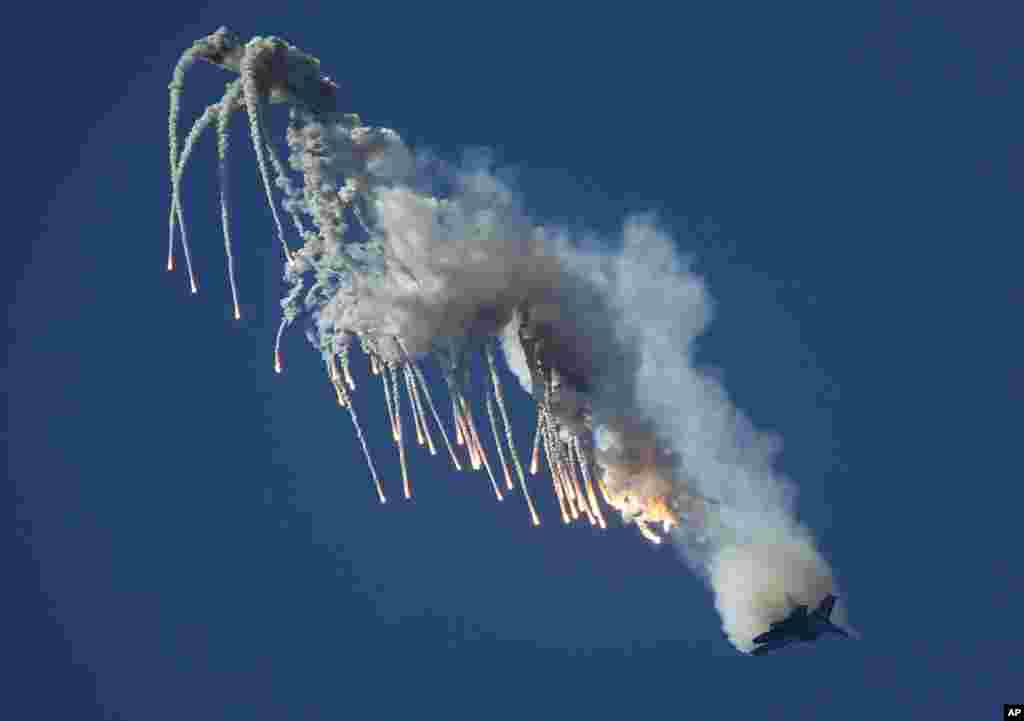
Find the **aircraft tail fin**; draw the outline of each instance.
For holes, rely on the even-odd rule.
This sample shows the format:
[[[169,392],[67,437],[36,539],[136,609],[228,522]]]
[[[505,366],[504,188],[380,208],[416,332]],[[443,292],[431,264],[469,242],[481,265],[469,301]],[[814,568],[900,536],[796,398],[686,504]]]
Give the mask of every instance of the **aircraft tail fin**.
[[[814,613],[822,618],[822,620],[829,621],[832,612],[837,598],[833,595],[828,593]]]
[[[861,635],[852,629],[847,629],[838,625],[830,619],[833,610],[837,599],[834,595],[829,593],[814,612],[814,615],[824,622],[827,629],[846,638],[852,638],[859,639]]]

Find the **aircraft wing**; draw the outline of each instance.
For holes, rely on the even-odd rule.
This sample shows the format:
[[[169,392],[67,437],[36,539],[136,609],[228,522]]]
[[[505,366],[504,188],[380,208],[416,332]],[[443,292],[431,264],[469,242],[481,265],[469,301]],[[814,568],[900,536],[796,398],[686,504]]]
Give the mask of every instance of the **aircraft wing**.
[[[850,638],[850,634],[845,630],[841,627],[830,623],[831,629],[833,632],[838,634],[845,638]]]
[[[818,609],[818,610],[823,616],[825,620],[829,620],[837,598],[833,595],[829,594],[824,599]]]
[[[783,640],[788,636],[782,629],[774,628],[759,635],[753,639],[753,642],[757,644],[774,642]]]
[[[777,640],[772,642],[761,645],[753,649],[750,653],[753,655],[758,656],[766,654],[789,645],[791,641],[781,640]]]

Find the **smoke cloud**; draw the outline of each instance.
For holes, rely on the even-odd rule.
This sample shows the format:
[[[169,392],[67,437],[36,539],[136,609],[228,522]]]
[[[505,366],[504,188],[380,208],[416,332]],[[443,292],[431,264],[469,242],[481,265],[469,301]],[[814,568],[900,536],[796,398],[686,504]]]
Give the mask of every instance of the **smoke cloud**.
[[[753,638],[802,603],[813,607],[835,589],[830,568],[809,535],[793,518],[794,487],[772,469],[779,439],[758,432],[732,401],[715,376],[696,367],[693,345],[713,319],[713,304],[704,283],[672,238],[650,214],[627,218],[619,238],[574,240],[565,229],[540,226],[524,215],[516,193],[487,168],[442,168],[435,159],[403,162],[411,152],[395,141],[389,147],[400,160],[379,156],[378,167],[401,168],[407,172],[382,174],[369,189],[368,223],[384,240],[396,270],[332,298],[319,311],[321,319],[351,332],[401,337],[414,355],[430,352],[440,339],[501,336],[507,364],[528,392],[535,391],[518,336],[517,307],[530,307],[531,321],[556,339],[558,366],[578,381],[563,396],[560,417],[575,430],[594,434],[605,484],[620,495],[618,509],[639,514],[654,499],[667,497],[691,503],[669,536],[691,565],[711,585],[726,634],[738,649],[750,651]],[[591,429],[573,422],[584,404],[591,413]],[[420,189],[447,186],[442,198]],[[713,507],[692,499],[711,499]]]
[[[486,152],[469,153],[461,165],[449,165],[430,154],[411,150],[393,130],[364,126],[358,116],[336,111],[340,86],[320,74],[318,61],[275,38],[256,38],[245,44],[223,28],[184,54],[171,87],[170,148],[172,175],[171,252],[176,218],[185,242],[179,185],[186,158],[198,133],[216,118],[222,166],[228,113],[245,108],[264,179],[272,167],[303,246],[292,253],[285,243],[287,293],[281,330],[301,316],[310,318],[309,337],[322,353],[339,402],[349,409],[381,501],[386,500],[350,396],[356,387],[347,364],[355,338],[382,379],[394,440],[399,447],[406,497],[410,494],[403,442],[400,393],[405,387],[419,442],[429,441],[428,417],[445,431],[417,362],[428,355],[439,360],[449,390],[457,442],[466,445],[474,468],[485,465],[497,495],[502,498],[464,392],[473,354],[486,358],[493,381],[486,407],[508,490],[514,487],[498,429],[497,414],[508,423],[492,349],[500,348],[508,368],[539,407],[533,464],[543,447],[564,522],[586,516],[593,524],[605,525],[595,486],[612,509],[653,543],[669,538],[695,572],[711,586],[726,634],[739,650],[751,651],[753,638],[800,605],[815,606],[836,589],[830,567],[794,514],[795,487],[775,470],[779,439],[759,432],[731,400],[715,375],[695,363],[694,345],[713,318],[714,305],[693,264],[653,215],[628,217],[616,238],[574,237],[567,229],[540,224],[525,213],[518,193],[493,170]],[[243,75],[195,126],[179,159],[176,143],[177,101],[185,68],[198,57]],[[291,104],[287,168],[261,136],[260,89],[269,100]],[[509,431],[508,447],[535,524],[538,520]],[[227,207],[223,208],[225,244],[231,258]],[[446,435],[453,464],[461,466]]]

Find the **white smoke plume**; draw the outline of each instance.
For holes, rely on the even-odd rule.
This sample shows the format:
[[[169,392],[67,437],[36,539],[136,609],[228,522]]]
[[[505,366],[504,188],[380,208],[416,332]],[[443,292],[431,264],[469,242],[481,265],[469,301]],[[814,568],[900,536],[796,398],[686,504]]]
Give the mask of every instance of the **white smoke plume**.
[[[409,275],[395,274],[388,285],[365,291],[358,303],[329,303],[325,316],[344,306],[353,316],[342,321],[347,329],[370,330],[404,338],[414,352],[427,352],[436,337],[509,333],[516,306],[551,307],[547,317],[561,340],[582,356],[593,386],[588,393],[597,427],[601,418],[623,416],[649,422],[692,490],[723,505],[699,530],[681,523],[671,537],[711,583],[726,634],[739,649],[750,650],[752,638],[791,611],[795,603],[815,606],[834,589],[831,571],[808,535],[791,517],[792,487],[772,470],[776,439],[758,434],[715,379],[694,366],[694,344],[712,318],[712,306],[704,283],[677,252],[674,241],[647,215],[627,219],[616,251],[593,242],[583,251],[561,231],[535,226],[520,211],[513,192],[486,169],[456,172],[451,193],[443,203],[401,184],[372,194],[376,225]],[[505,343],[506,359],[522,381],[529,376],[516,343]],[[651,479],[651,496],[663,490]]]
[[[814,547],[812,539],[799,529],[791,526],[774,528],[766,526],[755,529],[756,536],[743,544],[722,543],[710,559],[710,580],[716,596],[715,603],[723,622],[723,629],[736,647],[747,652],[752,648],[751,639],[766,630],[769,624],[789,614],[796,603],[814,608],[826,594],[836,594],[829,566]],[[843,607],[838,605],[832,616],[833,621],[844,623]]]
[[[476,466],[484,454],[461,390],[469,354],[500,348],[509,369],[539,406],[537,439],[547,456],[564,521],[584,515],[604,526],[594,484],[607,504],[654,543],[667,536],[712,589],[726,634],[739,650],[750,651],[753,638],[801,604],[813,607],[836,590],[830,567],[794,515],[794,486],[775,471],[776,438],[757,432],[713,375],[696,367],[693,345],[712,319],[713,306],[705,285],[669,234],[648,214],[626,219],[620,238],[574,238],[564,229],[541,225],[525,214],[517,192],[493,172],[484,153],[455,167],[408,148],[394,131],[364,126],[358,117],[324,108],[337,86],[326,79],[313,84],[309,57],[275,39],[257,38],[244,47],[228,34],[214,34],[193,48],[192,55],[235,70],[248,68],[269,97],[293,104],[288,135],[290,174],[267,145],[289,213],[299,229],[303,247],[289,254],[285,277],[293,288],[283,303],[286,325],[304,314],[311,319],[310,338],[322,352],[340,401],[355,415],[347,356],[355,338],[381,371],[405,474],[399,396],[403,372],[418,437],[426,433],[429,414],[417,388],[418,360],[431,355],[439,358],[452,396],[455,426]],[[509,490],[513,487],[490,401],[505,411],[496,374],[487,407]],[[249,95],[242,104],[237,93],[223,101],[217,112],[228,113],[245,104],[256,128],[261,121]],[[537,518],[509,435],[509,448],[535,523]],[[277,52],[293,63],[256,62]],[[172,174],[181,170],[172,141]],[[301,102],[302,94],[315,91],[315,102]],[[172,213],[181,206],[176,183]],[[302,87],[290,79],[301,68]]]

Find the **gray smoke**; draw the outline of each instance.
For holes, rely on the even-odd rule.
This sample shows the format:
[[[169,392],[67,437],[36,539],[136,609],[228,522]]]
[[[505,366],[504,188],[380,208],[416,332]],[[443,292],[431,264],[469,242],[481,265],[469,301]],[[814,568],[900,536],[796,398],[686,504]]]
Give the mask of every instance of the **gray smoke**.
[[[434,158],[415,157],[393,133],[376,132],[379,143],[365,173],[358,169],[358,136],[340,126],[324,134],[335,147],[331,168],[339,187],[345,178],[362,177],[365,222],[384,261],[377,272],[357,274],[316,308],[320,328],[333,326],[333,333],[400,337],[413,355],[430,353],[441,340],[500,336],[508,365],[529,393],[532,384],[517,335],[516,308],[525,303],[548,326],[591,383],[578,402],[592,408],[595,439],[611,484],[641,505],[658,496],[713,499],[672,530],[671,537],[691,565],[711,584],[726,633],[739,649],[750,650],[751,639],[800,603],[814,605],[835,589],[830,568],[793,514],[794,487],[772,469],[779,439],[758,432],[732,402],[717,379],[694,364],[694,343],[713,318],[713,305],[703,281],[651,215],[629,217],[618,239],[580,242],[563,229],[540,226],[525,215],[516,193],[486,167],[441,168]],[[640,470],[626,462],[642,453],[625,427],[632,423],[643,427],[644,446],[656,437],[660,454]],[[298,145],[294,166],[311,165]],[[326,248],[327,253],[352,251],[338,245]],[[615,475],[616,463],[627,469]]]

